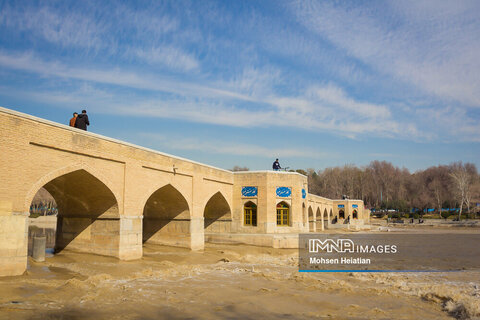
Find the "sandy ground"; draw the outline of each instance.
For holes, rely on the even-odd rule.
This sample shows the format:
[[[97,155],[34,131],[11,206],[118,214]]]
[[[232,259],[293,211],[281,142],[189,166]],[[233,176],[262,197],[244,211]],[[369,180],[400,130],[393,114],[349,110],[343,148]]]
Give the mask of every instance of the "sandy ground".
[[[194,252],[184,249],[152,245],[145,245],[143,260],[124,262],[112,258],[64,251],[48,258],[45,263],[29,262],[29,269],[24,276],[0,278],[0,319],[233,319],[299,319],[308,318],[331,319],[480,319],[480,268],[451,273],[426,273],[416,274],[394,273],[377,274],[361,273],[298,273],[297,268],[297,250],[264,248],[240,245],[208,245],[203,252]]]

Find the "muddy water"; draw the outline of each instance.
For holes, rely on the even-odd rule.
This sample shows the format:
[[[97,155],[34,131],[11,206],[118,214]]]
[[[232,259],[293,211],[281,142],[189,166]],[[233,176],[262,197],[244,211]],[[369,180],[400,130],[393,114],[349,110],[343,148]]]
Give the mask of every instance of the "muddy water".
[[[76,319],[93,318],[100,319],[282,319],[327,318],[336,319],[443,319],[480,317],[480,269],[466,270],[462,272],[433,274],[331,274],[297,273],[297,251],[245,246],[208,245],[203,252],[194,252],[184,249],[151,245],[145,245],[144,250],[144,259],[126,263],[112,258],[64,251],[47,259],[45,263],[29,262],[29,268],[25,276],[0,278],[0,319]]]

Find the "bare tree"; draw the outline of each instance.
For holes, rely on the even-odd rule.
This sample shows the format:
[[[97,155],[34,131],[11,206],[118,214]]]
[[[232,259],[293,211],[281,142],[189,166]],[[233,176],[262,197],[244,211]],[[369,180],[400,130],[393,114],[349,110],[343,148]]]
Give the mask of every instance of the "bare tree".
[[[463,205],[467,203],[467,199],[470,192],[470,188],[473,181],[471,173],[468,166],[463,164],[462,162],[455,162],[450,165],[451,170],[450,174],[453,180],[455,186],[455,190],[460,206],[458,218],[460,220],[461,215],[463,211]]]
[[[424,184],[429,192],[435,203],[437,207],[441,219],[442,206],[444,201],[448,196],[448,189],[451,182],[451,178],[450,173],[448,167],[444,166],[440,166],[436,167],[431,167],[423,171]]]
[[[457,163],[446,166],[431,167],[425,170],[411,173],[405,168],[396,167],[386,161],[372,161],[368,166],[360,168],[352,165],[346,165],[342,167],[336,167],[326,168],[317,172],[313,168],[306,171],[309,178],[309,192],[330,198],[338,199],[344,194],[352,198],[362,199],[367,206],[378,208],[397,209],[406,211],[410,208],[424,209],[435,207],[441,215],[443,206],[451,208],[461,204],[461,212],[465,205],[470,212],[472,204],[476,201],[480,202],[480,179],[475,165],[468,163]],[[453,176],[460,177],[463,170],[468,177],[463,196],[457,180],[454,180]]]
[[[240,171],[249,171],[249,168],[247,167],[243,167],[236,165],[229,171],[237,172]]]

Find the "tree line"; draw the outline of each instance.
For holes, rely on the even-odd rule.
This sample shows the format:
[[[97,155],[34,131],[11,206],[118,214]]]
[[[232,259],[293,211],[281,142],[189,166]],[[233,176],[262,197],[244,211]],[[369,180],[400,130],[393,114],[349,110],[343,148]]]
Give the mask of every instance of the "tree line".
[[[396,167],[392,163],[384,161],[372,161],[369,165],[362,167],[347,165],[340,167],[332,167],[316,171],[312,169],[295,171],[309,176],[309,192],[329,198],[336,199],[346,196],[352,199],[362,199],[367,207],[379,210],[395,209],[401,212],[422,211],[428,208],[434,208],[437,213],[442,212],[442,208],[458,208],[459,215],[464,212],[471,213],[479,210],[475,203],[480,202],[480,178],[476,166],[471,163],[454,162],[448,165],[433,166],[426,169],[411,173],[408,169]]]

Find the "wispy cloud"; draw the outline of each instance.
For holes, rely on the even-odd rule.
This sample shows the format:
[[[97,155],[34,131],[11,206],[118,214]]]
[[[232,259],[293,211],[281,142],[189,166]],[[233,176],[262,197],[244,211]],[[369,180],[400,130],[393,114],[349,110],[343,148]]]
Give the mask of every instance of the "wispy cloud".
[[[140,48],[134,49],[135,55],[144,60],[148,63],[154,65],[163,65],[173,69],[184,71],[190,71],[199,68],[200,63],[193,55],[189,54],[178,48],[167,46],[162,47],[157,47],[146,49]]]
[[[375,68],[380,72],[393,75],[414,86],[418,86],[429,93],[475,107],[480,107],[480,79],[477,75],[480,65],[478,54],[480,50],[480,26],[478,22],[478,2],[445,2],[440,4],[436,1],[432,2],[393,2],[394,8],[384,8],[385,12],[380,16],[374,7],[350,5],[346,6],[336,5],[328,2],[300,1],[293,5],[298,17],[298,21],[314,32],[330,41],[350,55]]]
[[[189,127],[209,128],[219,138],[211,143],[184,138],[196,134],[188,130],[179,135],[177,148],[196,153],[201,149],[216,154],[259,156],[269,157],[274,153],[311,159],[322,158],[323,154],[308,147],[331,143],[328,149],[340,152],[343,143],[358,144],[370,149],[364,156],[374,157],[396,152],[377,150],[373,143],[385,139],[401,146],[415,141],[430,144],[468,142],[473,150],[479,141],[480,71],[480,42],[479,5],[477,1],[416,1],[357,3],[314,1],[294,1],[277,4],[254,2],[143,2],[141,8],[133,3],[86,1],[34,2],[5,1],[0,4],[0,91],[0,103],[18,106],[27,101],[29,105],[48,110],[52,107],[74,109],[84,105],[93,113],[110,114],[132,120],[138,132],[144,130],[141,124],[152,118],[175,119],[174,123],[189,122]],[[267,144],[263,136],[254,137],[256,143],[233,143],[222,138],[236,131],[256,132],[267,129],[288,134],[288,140],[296,142],[284,147]],[[357,154],[345,155],[351,161],[356,161]]]
[[[143,139],[147,139],[160,147],[168,147],[177,150],[201,151],[205,153],[210,153],[231,155],[240,156],[253,156],[267,158],[272,158],[273,156],[286,157],[301,157],[317,159],[325,158],[334,156],[333,152],[320,152],[317,150],[306,148],[285,148],[273,146],[268,147],[252,144],[240,143],[232,141],[223,141],[219,140],[215,141],[211,140],[207,141],[194,138],[188,138],[168,137],[158,134],[146,133],[144,132],[137,135]]]
[[[47,76],[52,76],[123,86],[162,93],[176,94],[175,99],[164,97],[158,100],[140,98],[130,104],[111,104],[117,114],[126,114],[140,116],[151,116],[184,119],[192,121],[233,126],[283,126],[314,130],[329,130],[351,137],[364,133],[381,133],[388,136],[399,135],[406,133],[420,135],[411,125],[410,131],[402,129],[398,123],[392,119],[386,106],[358,102],[347,96],[345,92],[331,84],[325,87],[317,86],[295,96],[283,96],[278,94],[265,82],[262,92],[270,92],[270,95],[261,95],[248,89],[250,80],[241,80],[239,90],[247,93],[235,91],[235,81],[205,83],[201,84],[161,77],[146,73],[140,75],[134,72],[69,67],[57,62],[42,61],[31,54],[11,55],[0,52],[0,66],[38,73]],[[249,108],[252,103],[264,105],[262,108]],[[253,83],[263,76],[255,75]],[[262,79],[273,79],[270,74]],[[361,115],[361,122],[357,119]],[[246,103],[247,107],[241,107]]]
[[[105,27],[101,22],[76,12],[60,13],[48,7],[35,8],[28,6],[17,6],[14,10],[10,5],[5,5],[0,12],[0,25],[16,32],[27,32],[34,37],[38,37],[42,40],[57,44],[63,47],[81,47],[96,50],[112,44],[106,42],[102,34],[106,31]]]

